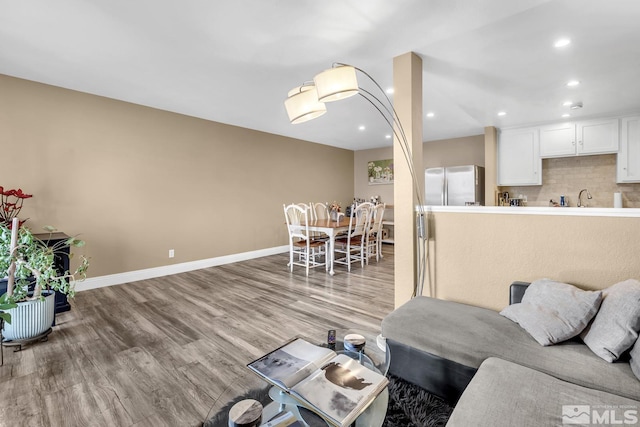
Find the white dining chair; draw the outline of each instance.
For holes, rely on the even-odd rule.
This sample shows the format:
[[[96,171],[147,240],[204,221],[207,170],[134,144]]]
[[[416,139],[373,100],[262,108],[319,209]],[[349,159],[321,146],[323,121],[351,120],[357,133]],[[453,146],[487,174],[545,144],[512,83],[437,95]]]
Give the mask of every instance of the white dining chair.
[[[348,271],[351,272],[351,264],[355,262],[360,261],[362,267],[364,267],[366,261],[367,241],[367,234],[371,218],[373,205],[369,202],[365,202],[352,209],[348,231],[346,235],[336,238],[335,245],[335,253],[339,255],[334,259],[334,263],[347,265]]]
[[[303,203],[293,203],[296,205],[305,210],[310,210],[311,208],[311,204]],[[310,217],[314,214],[310,213],[309,214]]]
[[[367,261],[375,255],[376,258],[377,263],[382,256],[382,223],[386,204],[377,204],[373,209],[371,224],[367,236]]]
[[[324,219],[328,219],[329,217],[329,209],[327,204],[326,203],[316,202],[317,203],[312,202],[310,204],[314,220]]]
[[[328,244],[326,241],[314,240],[310,235],[308,226],[309,222],[309,209],[297,204],[292,204],[287,206],[283,205],[284,212],[289,236],[289,251],[290,253],[288,266],[293,273],[293,266],[297,265],[305,267],[307,277],[309,273],[309,269],[324,265],[328,270],[328,265],[326,262],[326,256]]]
[[[321,220],[325,220],[329,218],[329,209],[326,203],[314,202],[309,203],[311,216],[313,221]],[[328,236],[322,232],[315,232],[311,232],[312,237],[316,240],[327,240]]]

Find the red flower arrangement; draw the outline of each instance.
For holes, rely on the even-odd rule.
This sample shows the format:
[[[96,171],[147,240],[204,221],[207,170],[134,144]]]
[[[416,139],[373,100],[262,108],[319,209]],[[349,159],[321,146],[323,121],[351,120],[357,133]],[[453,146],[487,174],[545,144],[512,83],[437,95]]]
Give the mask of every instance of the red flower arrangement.
[[[18,215],[22,207],[24,199],[30,198],[33,196],[25,193],[20,189],[3,190],[5,189],[0,185],[0,221],[5,224],[11,229],[12,219]],[[21,226],[26,220],[20,222]]]

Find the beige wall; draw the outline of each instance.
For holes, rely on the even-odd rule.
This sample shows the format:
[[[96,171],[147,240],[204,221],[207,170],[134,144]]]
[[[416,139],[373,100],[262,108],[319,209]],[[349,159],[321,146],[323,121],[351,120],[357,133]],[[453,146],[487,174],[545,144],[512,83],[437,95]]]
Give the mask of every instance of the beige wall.
[[[560,194],[568,197],[571,206],[577,206],[577,197],[581,189],[587,188],[594,199],[588,201],[590,207],[613,207],[613,193],[621,192],[623,196],[623,207],[632,208],[640,208],[640,183],[616,184],[616,154],[608,155],[583,156],[562,158],[543,159],[542,164],[542,186],[523,187],[501,187],[501,191],[508,191],[512,198],[521,194],[527,196],[528,206],[548,206],[550,198],[559,203]],[[585,194],[582,201],[587,201]]]
[[[424,168],[453,166],[470,165],[485,166],[484,135],[474,136],[425,142],[424,147]]]
[[[347,204],[354,194],[352,182],[354,163],[353,152],[194,118],[0,75],[0,144],[3,154],[0,184],[6,188],[21,188],[35,196],[26,201],[22,217],[29,217],[28,226],[37,231],[43,225],[52,224],[69,234],[80,234],[88,243],[83,251],[93,259],[89,275],[93,277],[286,245],[282,203],[337,200]],[[175,258],[168,259],[168,249],[175,249]]]
[[[432,213],[430,225],[430,285],[435,288],[435,297],[501,310],[508,304],[508,289],[511,282],[517,280],[530,281],[545,277],[574,284],[587,289],[601,289],[628,278],[640,279],[640,264],[637,257],[640,252],[640,218],[628,218],[526,215],[470,213]]]
[[[389,204],[393,204],[393,184],[383,184],[369,185],[367,170],[367,165],[369,161],[393,159],[393,148],[390,146],[384,148],[354,151],[354,197],[368,199],[374,196],[380,196],[382,202]]]
[[[466,165],[473,164],[481,166],[485,166],[484,153],[484,135],[425,142],[423,146],[423,162],[424,168],[433,167]],[[367,163],[372,160],[380,160],[393,158],[393,151],[391,146],[383,148],[356,151],[354,155],[354,175],[355,191],[354,196],[368,199],[373,196],[380,195],[383,202],[393,203],[393,185],[369,185],[367,178]]]

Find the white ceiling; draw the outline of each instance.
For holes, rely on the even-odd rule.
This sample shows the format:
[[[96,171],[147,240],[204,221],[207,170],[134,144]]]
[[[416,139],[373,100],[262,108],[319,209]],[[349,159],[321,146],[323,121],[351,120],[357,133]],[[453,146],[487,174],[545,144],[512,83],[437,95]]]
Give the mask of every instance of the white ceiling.
[[[298,125],[289,124],[283,104],[288,91],[336,62],[353,64],[369,72],[385,89],[392,84],[392,58],[413,50],[423,58],[423,109],[436,113],[434,118],[424,120],[424,141],[481,134],[485,126],[506,127],[560,120],[564,100],[583,101],[584,109],[571,112],[574,119],[640,111],[640,0],[263,0],[0,0],[0,73],[211,120],[353,150],[389,146],[387,125],[360,96],[328,105],[328,113],[318,119]],[[569,37],[573,44],[563,49],[553,48],[554,41],[560,37]],[[578,88],[566,88],[565,83],[572,78],[582,81]],[[496,115],[501,109],[508,113],[503,118]],[[357,130],[364,123],[366,131]]]

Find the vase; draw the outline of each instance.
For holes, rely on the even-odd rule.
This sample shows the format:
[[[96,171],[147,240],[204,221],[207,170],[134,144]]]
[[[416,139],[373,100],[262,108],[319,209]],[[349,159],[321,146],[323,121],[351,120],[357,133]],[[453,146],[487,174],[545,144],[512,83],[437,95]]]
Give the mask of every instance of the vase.
[[[33,338],[45,332],[53,325],[55,305],[55,291],[48,290],[42,292],[44,298],[43,302],[39,299],[19,302],[18,307],[5,311],[11,315],[11,324],[5,323],[2,331],[3,339],[9,341]]]
[[[338,212],[336,211],[331,211],[330,214],[330,219],[334,221],[337,221],[338,217]]]

